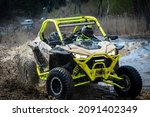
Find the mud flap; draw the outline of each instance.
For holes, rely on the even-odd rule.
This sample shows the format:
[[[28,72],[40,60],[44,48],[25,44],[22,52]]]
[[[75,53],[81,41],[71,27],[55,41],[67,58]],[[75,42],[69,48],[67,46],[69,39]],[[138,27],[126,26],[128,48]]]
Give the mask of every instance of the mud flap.
[[[41,52],[38,47],[37,47],[33,49],[34,56],[36,60],[36,62],[37,62],[39,66],[41,71],[44,71],[44,68],[46,68],[48,64],[48,62]]]

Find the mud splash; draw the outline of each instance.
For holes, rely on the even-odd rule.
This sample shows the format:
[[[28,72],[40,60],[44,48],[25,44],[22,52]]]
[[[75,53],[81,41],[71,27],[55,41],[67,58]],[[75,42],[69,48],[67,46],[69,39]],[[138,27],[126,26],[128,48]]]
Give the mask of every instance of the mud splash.
[[[48,97],[46,93],[41,91],[40,91],[36,88],[31,85],[29,85],[19,81],[18,79],[14,78],[10,79],[5,79],[1,82],[0,89],[0,99],[3,99],[8,100],[6,99],[13,100],[19,100],[17,99],[21,100],[28,99],[26,100],[31,99],[48,99]]]
[[[18,43],[15,45],[11,43],[3,43],[3,40],[0,46],[0,99],[55,99],[51,97],[48,97],[46,93],[45,94],[45,89],[43,85],[40,86],[40,88],[36,88],[28,84],[23,83],[20,79],[21,77],[21,67],[23,63],[26,59],[33,59],[33,55],[31,50],[27,45],[30,40],[28,40],[23,44],[18,44]],[[115,42],[116,43],[125,45],[125,48],[120,52],[122,56],[120,60],[120,64],[123,65],[129,65],[133,66],[138,69],[142,77],[143,81],[143,89],[141,93],[137,98],[138,99],[150,99],[150,90],[144,88],[150,86],[150,82],[149,78],[150,74],[150,66],[147,64],[150,64],[150,42],[149,40],[137,39],[131,39],[133,40],[125,39],[120,39]],[[74,99],[105,99],[103,100],[110,99],[123,99],[119,97],[118,97],[116,93],[113,91],[111,86],[104,85],[103,87],[99,85],[88,85],[86,86],[78,87],[74,92],[73,100]]]
[[[26,100],[30,99],[34,100],[39,99],[54,99],[46,94],[45,90],[43,90],[44,88],[43,86],[41,90],[41,87],[35,87],[30,84],[25,84],[27,83],[22,82],[21,77],[22,67],[21,69],[23,62],[27,59],[34,59],[32,58],[33,56],[32,51],[29,49],[27,45],[29,43],[24,43],[26,44],[16,47],[12,47],[10,48],[7,46],[0,45],[0,83],[0,99],[4,100],[2,99],[8,100],[6,99],[13,100]]]

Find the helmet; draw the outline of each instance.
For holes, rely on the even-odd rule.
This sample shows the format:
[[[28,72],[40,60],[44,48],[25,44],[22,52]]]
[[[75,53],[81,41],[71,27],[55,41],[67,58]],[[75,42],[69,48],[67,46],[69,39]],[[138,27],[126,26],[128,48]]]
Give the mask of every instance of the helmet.
[[[56,45],[60,45],[61,44],[59,36],[57,32],[52,32],[50,35],[48,42],[48,43],[51,47],[55,47]]]
[[[59,36],[57,32],[53,32],[51,33],[49,39],[50,37],[50,41],[58,41],[59,40]]]
[[[93,31],[92,27],[84,26],[81,30],[81,31],[85,36],[89,37],[93,37],[94,32]]]

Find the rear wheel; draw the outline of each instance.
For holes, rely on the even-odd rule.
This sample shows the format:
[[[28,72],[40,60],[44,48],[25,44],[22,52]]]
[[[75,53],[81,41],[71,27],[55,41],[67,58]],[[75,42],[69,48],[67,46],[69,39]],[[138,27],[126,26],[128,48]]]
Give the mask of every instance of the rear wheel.
[[[129,97],[134,98],[140,94],[142,87],[142,80],[140,75],[136,69],[130,66],[123,66],[119,68],[116,72],[116,73],[119,77],[123,78],[123,80],[115,81],[114,82],[125,88],[121,89],[116,86],[114,86],[114,88],[117,94],[122,97]]]
[[[69,72],[65,69],[60,67],[57,67],[53,69],[49,72],[49,75],[47,79],[46,86],[47,86],[47,90],[48,94],[58,99],[71,99],[73,88],[73,80]]]
[[[29,83],[33,85],[37,85],[39,82],[39,77],[36,70],[36,63],[33,61],[26,61],[24,64],[24,73],[22,79],[23,77],[24,82]]]

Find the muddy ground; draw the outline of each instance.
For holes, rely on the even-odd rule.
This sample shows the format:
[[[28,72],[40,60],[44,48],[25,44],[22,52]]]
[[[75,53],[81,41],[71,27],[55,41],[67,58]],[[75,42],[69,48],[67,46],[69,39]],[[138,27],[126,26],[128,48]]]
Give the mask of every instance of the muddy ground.
[[[16,36],[10,36],[5,38],[1,38],[0,41],[0,99],[53,99],[55,98],[47,96],[46,92],[45,91],[44,85],[39,85],[38,89],[30,85],[23,82],[22,83],[20,71],[21,67],[20,61],[24,61],[27,59],[33,59],[33,55],[31,50],[27,45],[34,37],[31,33],[26,36],[22,35]],[[131,65],[137,68],[141,75],[143,80],[143,88],[141,94],[135,99],[150,99],[150,78],[149,80],[150,72],[150,45],[149,41],[150,39],[131,39],[133,40],[126,39],[122,39],[122,38],[117,41],[118,44],[124,44],[125,48],[120,52],[123,57],[121,58],[120,63],[122,65],[126,64]],[[95,84],[96,85],[90,85],[84,86],[76,88],[72,99],[114,99],[112,100],[120,99],[128,99],[126,98],[122,98],[118,97],[114,90],[113,90],[111,86],[100,84],[104,86],[103,87],[99,85]]]

